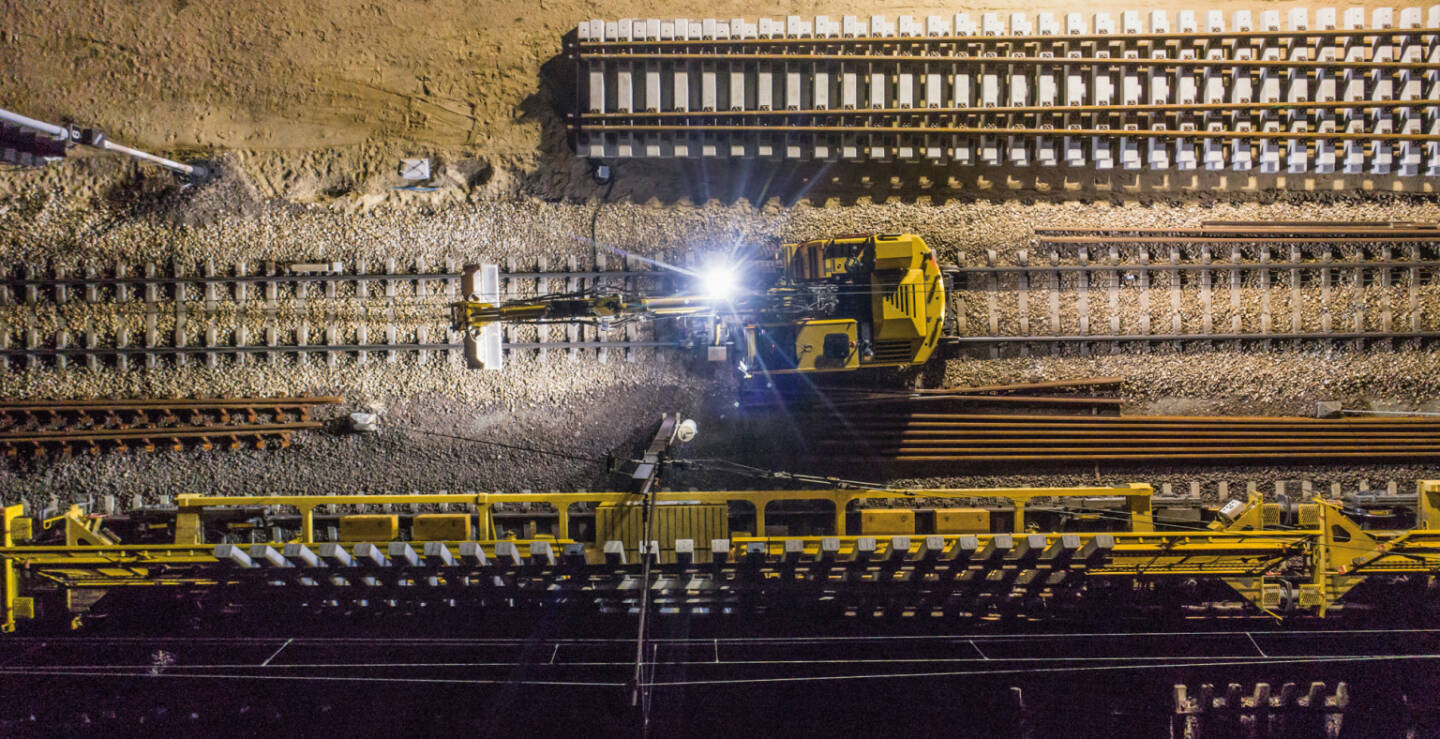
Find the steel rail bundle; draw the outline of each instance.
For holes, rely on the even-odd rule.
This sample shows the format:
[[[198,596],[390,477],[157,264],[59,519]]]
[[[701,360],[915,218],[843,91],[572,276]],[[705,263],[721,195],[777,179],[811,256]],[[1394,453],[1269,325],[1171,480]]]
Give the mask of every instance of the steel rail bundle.
[[[1319,9],[1312,25],[1308,9],[1291,9],[1283,31],[1279,12],[1238,11],[1228,31],[1222,13],[1181,11],[1173,28],[1167,11],[1152,11],[1146,33],[1140,12],[1094,14],[1093,31],[1080,13],[1024,15],[983,14],[978,25],[966,14],[899,18],[898,27],[883,16],[801,19],[628,19],[581,22],[573,52],[578,69],[577,109],[570,122],[579,155],[592,158],[663,157],[737,157],[796,160],[921,161],[938,164],[1118,168],[1433,176],[1440,173],[1440,6],[1428,9],[1376,10],[1367,28],[1362,9]]]
[[[1124,377],[1100,377],[1070,380],[926,389],[896,389],[807,383],[794,387],[757,387],[745,393],[744,404],[751,408],[774,406],[796,409],[810,407],[828,411],[841,408],[869,407],[890,410],[917,408],[933,410],[937,407],[1022,406],[1081,409],[1118,413],[1124,402],[1122,398],[1089,394],[1036,394],[1042,391],[1058,391],[1075,390],[1104,393],[1116,391],[1124,381]]]
[[[864,490],[655,491],[656,538],[646,543],[639,534],[642,497],[631,493],[250,496],[226,497],[180,496],[160,521],[141,520],[127,543],[114,532],[124,520],[84,514],[77,505],[50,519],[31,518],[16,504],[0,511],[4,630],[30,619],[70,620],[82,615],[93,599],[71,598],[73,590],[186,592],[218,605],[236,601],[265,612],[298,608],[339,614],[369,607],[514,609],[581,608],[625,615],[646,596],[659,614],[746,614],[786,608],[824,608],[854,615],[924,616],[971,620],[1061,613],[1083,604],[1115,616],[1124,609],[1200,617],[1215,611],[1237,617],[1329,616],[1368,605],[1345,596],[1372,575],[1380,587],[1429,578],[1440,561],[1440,483],[1426,482],[1409,501],[1409,528],[1370,529],[1345,514],[1338,500],[1300,502],[1293,515],[1255,494],[1211,513],[1212,520],[1173,524],[1158,520],[1151,487]],[[514,506],[547,508],[560,518],[547,535],[526,526],[523,537],[503,532],[496,510]],[[970,516],[980,509],[933,509],[923,530],[917,522],[916,500],[940,506],[979,500],[1003,500],[1010,510],[1002,522]],[[766,515],[804,504],[819,518],[798,532],[770,528]],[[1049,505],[1068,512],[1073,527],[1034,531],[1025,510]],[[593,511],[597,528],[577,536],[569,519],[579,508]],[[406,514],[372,512],[384,506],[402,506]],[[414,514],[415,506],[452,512]],[[1384,599],[1387,609],[1409,601]]]
[[[1428,342],[1440,337],[1440,324],[1427,311],[1429,295],[1440,281],[1440,233],[1433,224],[1215,224],[1205,226],[1143,229],[1061,227],[1036,229],[1032,249],[1020,250],[1008,263],[989,249],[981,263],[957,268],[958,324],[951,345],[1019,346],[1022,350],[1048,344],[1056,353],[1068,346],[1149,345],[1221,342]],[[1119,309],[1127,301],[1139,311]]]
[[[269,262],[258,268],[245,261],[224,272],[209,260],[198,269],[182,263],[130,265],[24,264],[0,274],[0,306],[42,306],[52,310],[71,304],[116,306],[122,312],[130,305],[143,310],[144,336],[138,341],[126,327],[102,333],[91,324],[52,332],[35,329],[31,320],[14,327],[0,315],[0,369],[15,362],[26,366],[83,364],[89,368],[111,363],[125,370],[136,360],[151,368],[166,360],[180,366],[195,360],[217,367],[223,357],[240,364],[258,358],[273,361],[319,355],[332,364],[347,356],[362,363],[379,356],[391,362],[403,355],[459,357],[464,341],[445,325],[443,304],[457,298],[461,276],[452,260],[445,260],[443,271],[433,271],[423,260],[406,270],[394,259],[386,259],[382,270],[373,272],[363,260],[347,270],[342,262],[280,265]],[[556,292],[575,293],[617,281],[635,291],[668,278],[663,272],[641,268],[628,259],[617,269],[608,269],[602,255],[593,269],[581,269],[573,257],[564,271],[551,271],[543,259],[536,270],[519,269],[512,259],[502,278],[502,293],[508,297]],[[612,351],[622,352],[626,361],[634,361],[638,349],[672,347],[673,342],[647,337],[645,328],[626,325],[624,336],[610,337],[590,327],[532,327],[505,337],[507,349],[535,351],[563,350],[569,355],[594,350],[603,362]],[[283,313],[311,313],[337,300],[365,301],[380,306],[364,310],[380,328],[376,337],[369,319],[331,316],[315,327],[310,316],[301,316],[299,325],[281,328],[277,319]],[[435,301],[435,322],[399,321],[396,308]],[[269,323],[262,337],[253,336],[245,324],[247,316]],[[208,319],[219,314],[234,319],[235,326],[223,331]],[[161,331],[162,319],[174,329]]]
[[[75,453],[99,454],[108,451],[200,448],[207,451],[219,445],[233,450],[250,446],[261,449],[271,446],[288,447],[294,432],[322,428],[322,423],[312,420],[311,411],[317,405],[343,403],[343,397],[276,397],[252,398],[0,401],[0,454],[14,458],[21,454],[70,456]]]
[[[843,424],[825,424],[815,441],[814,460],[833,464],[916,463],[1045,463],[1286,461],[1423,460],[1440,458],[1440,419],[1421,417],[1345,419],[1338,420],[1280,417],[1168,416],[1000,415],[918,412],[896,413],[874,412],[846,416]]]

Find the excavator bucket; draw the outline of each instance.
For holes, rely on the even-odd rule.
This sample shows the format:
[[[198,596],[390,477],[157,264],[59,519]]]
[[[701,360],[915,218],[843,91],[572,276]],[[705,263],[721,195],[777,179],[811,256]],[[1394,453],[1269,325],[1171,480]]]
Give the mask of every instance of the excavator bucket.
[[[498,265],[488,264],[479,266],[469,265],[463,271],[461,281],[462,299],[494,305],[500,304],[500,285],[498,269]]]
[[[478,337],[472,329],[465,332],[464,345],[467,367],[474,369],[501,370],[503,366],[503,350],[500,324],[491,323],[479,328]],[[462,274],[462,295],[468,300],[490,305],[498,305],[500,301],[500,280],[497,265],[467,266]]]
[[[483,327],[480,331],[478,338],[468,331],[465,335],[464,344],[467,367],[473,369],[499,370],[503,368],[503,350],[501,340],[501,329],[499,325],[493,323]]]

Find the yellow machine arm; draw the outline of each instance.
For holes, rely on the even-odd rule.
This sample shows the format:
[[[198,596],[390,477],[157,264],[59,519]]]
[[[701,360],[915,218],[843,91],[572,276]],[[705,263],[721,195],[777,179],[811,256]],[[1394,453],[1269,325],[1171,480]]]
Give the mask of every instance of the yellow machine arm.
[[[606,326],[629,320],[650,320],[663,317],[712,315],[716,309],[715,300],[703,296],[687,295],[658,297],[628,296],[621,293],[549,296],[507,301],[500,298],[498,266],[485,265],[480,267],[467,267],[462,277],[463,300],[453,306],[453,328],[465,334],[467,360],[471,367],[499,370],[503,365],[500,326],[510,324],[565,323],[587,322]]]

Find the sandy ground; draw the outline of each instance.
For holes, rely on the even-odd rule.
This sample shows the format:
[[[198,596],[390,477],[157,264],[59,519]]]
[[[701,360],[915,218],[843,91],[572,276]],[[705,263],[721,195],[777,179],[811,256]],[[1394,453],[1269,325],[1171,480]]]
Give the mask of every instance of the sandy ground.
[[[1004,4],[999,3],[785,2],[758,5],[730,0],[696,2],[540,0],[528,4],[485,0],[395,0],[359,4],[345,0],[236,0],[220,3],[168,0],[132,5],[105,0],[47,3],[8,0],[0,5],[0,105],[37,117],[98,125],[120,142],[194,157],[235,151],[261,193],[306,201],[374,202],[390,197],[400,156],[434,156],[441,190],[425,199],[441,200],[517,192],[584,198],[592,191],[584,165],[567,151],[556,110],[568,93],[563,41],[581,19],[633,17],[742,17],[799,15],[975,13],[1138,11],[1220,10],[1285,11],[1306,3],[1218,1],[1201,7],[1185,0],[1165,0],[1140,6],[1123,2]],[[958,190],[1066,189],[1069,175],[1007,171],[928,171],[921,182],[914,169],[893,173],[907,180],[901,192],[890,192],[891,172],[842,167],[840,171],[812,173],[820,184],[834,176],[842,180],[826,190],[838,197],[923,195],[957,177]],[[726,192],[685,192],[684,183],[701,177],[693,166],[639,165],[655,183],[636,182],[619,188],[639,200],[668,198],[678,190],[701,199]],[[1183,180],[1161,177],[1099,182],[1101,190],[1173,191],[1240,187],[1233,178]],[[1300,186],[1334,189],[1416,187],[1417,183],[1329,180]],[[1094,184],[1083,178],[1068,184],[1084,188]],[[1390,7],[1386,2],[1366,2],[1363,7]]]
[[[756,7],[736,2],[385,2],[167,2],[136,6],[96,0],[50,5],[0,0],[0,105],[39,117],[95,123],[122,142],[219,163],[220,179],[192,189],[109,157],[85,156],[39,171],[0,171],[0,261],[181,261],[415,259],[587,261],[598,247],[657,257],[838,232],[910,230],[923,234],[951,261],[976,260],[989,248],[1006,258],[1028,247],[1031,228],[1062,224],[1145,226],[1195,224],[1204,219],[1440,220],[1432,195],[1357,195],[1353,190],[1384,191],[1387,183],[1326,181],[1283,196],[1239,181],[1085,180],[1011,172],[907,171],[846,167],[823,170],[689,162],[623,164],[613,190],[598,187],[566,146],[555,108],[563,89],[562,39],[581,18],[631,16],[754,17]],[[467,373],[445,362],[245,370],[23,371],[0,373],[0,397],[188,395],[308,392],[347,395],[347,410],[382,409],[387,428],[377,436],[305,435],[289,451],[233,454],[164,454],[28,464],[0,469],[0,494],[33,500],[172,495],[189,490],[232,492],[417,491],[596,487],[607,484],[601,456],[635,441],[662,411],[682,409],[702,419],[703,438],[689,455],[763,458],[767,453],[729,413],[724,384],[673,359],[649,357],[633,364],[515,362],[502,374]],[[958,384],[1123,374],[1135,410],[1182,407],[1188,412],[1303,412],[1323,398],[1388,408],[1426,409],[1440,397],[1439,367],[1432,352],[1318,355],[1285,353],[957,360],[944,367],[944,380]],[[1290,470],[1205,468],[987,474],[970,470],[913,484],[1059,484],[1140,478],[1180,485],[1289,479],[1406,484],[1440,469],[1410,466]],[[763,8],[771,14],[1010,12],[999,4],[931,7],[881,1],[859,4],[784,3]],[[395,191],[401,156],[431,156],[437,172],[434,193]],[[1024,8],[1028,11],[1123,11],[1136,6],[1105,2]],[[1223,3],[1205,8],[1285,11],[1296,3]],[[11,309],[0,321],[70,321],[75,315],[32,315]],[[690,477],[686,483],[752,485],[745,480]],[[1144,8],[1197,9],[1193,5],[1165,2]],[[119,316],[80,316],[119,324]]]

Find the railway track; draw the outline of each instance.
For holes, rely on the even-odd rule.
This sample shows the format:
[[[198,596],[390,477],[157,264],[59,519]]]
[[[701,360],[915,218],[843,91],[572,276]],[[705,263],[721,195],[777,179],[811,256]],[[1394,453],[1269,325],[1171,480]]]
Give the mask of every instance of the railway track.
[[[577,154],[592,158],[669,157],[733,157],[793,160],[913,161],[964,166],[1056,166],[1130,170],[1227,170],[1263,173],[1440,176],[1440,8],[1375,9],[1367,26],[1363,8],[1288,11],[1236,12],[1228,22],[1220,11],[1166,13],[1066,14],[953,16],[804,18],[592,20],[579,24],[573,53],[577,66],[577,108],[570,121]]]
[[[25,264],[6,271],[0,279],[0,312],[8,306],[31,306],[40,312],[0,321],[0,366],[79,365],[88,367],[202,363],[214,367],[225,361],[307,361],[316,356],[333,365],[344,359],[362,363],[376,359],[394,361],[406,355],[460,362],[462,336],[449,329],[447,305],[458,298],[461,275],[451,259],[438,271],[422,261],[406,266],[388,258],[378,270],[366,263],[258,264],[243,262],[221,270],[212,261],[198,267],[184,264]],[[633,362],[638,350],[669,347],[674,343],[654,336],[651,327],[628,325],[616,332],[602,332],[590,325],[506,327],[505,346],[509,351],[590,353],[604,361],[614,352]],[[626,262],[611,270],[602,257],[591,269],[581,269],[573,258],[564,270],[552,271],[543,261],[534,269],[521,269],[512,260],[502,277],[502,294],[508,299],[544,294],[581,292],[601,286],[656,290],[666,275]],[[105,330],[90,320],[71,326],[64,314],[78,306],[106,306],[121,318],[120,325]],[[44,327],[44,315],[56,329]],[[143,328],[131,329],[126,320]]]
[[[312,419],[311,411],[317,405],[342,403],[341,397],[278,397],[270,398],[146,399],[132,400],[49,400],[0,402],[0,454],[12,458],[22,456],[66,456],[131,450],[241,448],[288,447],[294,432],[321,428],[323,424]]]
[[[1276,342],[1373,345],[1429,343],[1440,337],[1440,316],[1436,312],[1437,287],[1440,283],[1440,230],[1432,224],[1271,224],[1217,223],[1195,228],[1147,229],[1037,229],[1031,247],[1004,261],[992,251],[957,270],[955,347],[983,346],[996,353],[1009,346],[1021,352],[1118,351],[1122,346],[1173,347],[1221,342],[1267,346]]]
[[[955,273],[952,335],[944,341],[954,351],[1085,353],[1184,348],[1224,343],[1265,347],[1313,344],[1366,346],[1423,345],[1440,338],[1440,226],[1423,223],[1273,224],[1211,223],[1196,227],[1125,229],[1037,228],[1030,246],[1003,258],[995,251],[963,256]],[[294,361],[395,361],[404,356],[459,362],[463,343],[447,324],[448,304],[458,298],[460,274],[449,261],[438,271],[421,264],[399,266],[392,260],[376,271],[364,264],[238,265],[223,271],[208,263],[195,270],[185,265],[20,265],[0,278],[0,362],[8,366],[142,366]],[[505,346],[514,351],[636,359],[640,350],[676,347],[661,325],[631,323],[609,333],[588,325],[505,326]],[[564,270],[523,269],[512,262],[501,276],[505,298],[581,292],[601,286],[631,290],[665,290],[665,274],[628,264],[580,269],[573,259]]]
[[[1060,463],[1145,462],[1324,461],[1431,460],[1440,458],[1440,420],[1414,417],[1333,420],[1298,418],[1237,417],[1034,415],[1013,416],[948,413],[869,413],[847,418],[845,425],[817,438],[812,452],[822,459],[843,459],[848,463]]]

